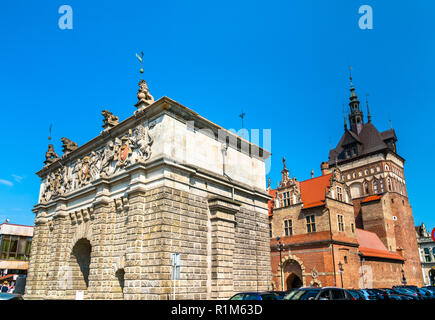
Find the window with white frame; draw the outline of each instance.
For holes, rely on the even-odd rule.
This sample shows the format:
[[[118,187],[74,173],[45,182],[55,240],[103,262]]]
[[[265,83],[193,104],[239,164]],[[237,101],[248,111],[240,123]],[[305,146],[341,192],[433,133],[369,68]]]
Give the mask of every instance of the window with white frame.
[[[315,217],[314,215],[309,215],[311,216],[306,216],[307,231],[308,233],[315,232],[316,232]]]
[[[344,232],[344,228],[343,215],[337,215],[338,221],[338,230],[342,232],[343,230]]]
[[[292,224],[292,220],[284,220],[284,226],[285,236],[292,236],[293,234]]]

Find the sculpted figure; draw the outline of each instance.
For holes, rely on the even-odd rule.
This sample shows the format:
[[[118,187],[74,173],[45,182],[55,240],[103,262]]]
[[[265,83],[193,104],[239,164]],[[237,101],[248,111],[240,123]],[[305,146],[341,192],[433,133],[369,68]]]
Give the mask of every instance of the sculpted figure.
[[[75,189],[79,186],[80,178],[80,173],[82,164],[81,159],[77,159],[77,160],[74,166],[72,174],[73,180],[73,189]]]
[[[95,180],[98,177],[100,169],[98,165],[99,160],[100,158],[100,156],[97,152],[93,151],[92,151],[90,156],[89,165],[90,170],[91,180]]]
[[[151,146],[153,142],[153,140],[149,133],[149,129],[143,126],[138,126],[135,130],[136,134],[136,138],[134,142],[134,148],[138,150],[139,159],[145,161],[149,159],[151,155]]]
[[[152,95],[150,93],[147,84],[145,80],[141,80],[139,83],[139,89],[137,94],[138,100],[138,102],[142,102],[148,105],[152,104],[154,101],[154,99]]]
[[[108,177],[112,174],[110,165],[114,158],[115,154],[114,145],[113,141],[109,141],[106,146],[106,147],[103,152],[103,155],[101,163],[100,176],[104,177]]]

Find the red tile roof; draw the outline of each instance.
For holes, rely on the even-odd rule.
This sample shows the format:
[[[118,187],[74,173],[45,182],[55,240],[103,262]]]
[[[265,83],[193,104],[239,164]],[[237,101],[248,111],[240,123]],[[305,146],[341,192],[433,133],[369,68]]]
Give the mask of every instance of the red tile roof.
[[[325,201],[325,195],[328,190],[330,186],[330,181],[332,174],[328,174],[321,176],[300,182],[301,199],[304,205],[304,208],[314,207],[323,205]]]
[[[401,256],[399,254],[388,251],[386,247],[374,232],[367,231],[362,229],[356,228],[357,239],[359,246],[359,251],[364,255],[362,256],[384,258],[396,260],[400,260],[404,261],[405,259]]]
[[[373,201],[378,200],[383,196],[381,195],[371,195],[373,196],[369,196],[365,198],[365,199],[360,202],[362,203],[370,202]]]
[[[300,182],[296,182],[299,186],[301,194],[301,199],[303,203],[303,208],[310,208],[324,205],[325,201],[325,196],[330,186],[330,181],[332,174],[325,175],[314,178]],[[277,189],[272,189],[274,190],[269,190],[269,194],[274,198],[268,201],[269,216],[272,216],[273,214],[274,199],[276,199]]]

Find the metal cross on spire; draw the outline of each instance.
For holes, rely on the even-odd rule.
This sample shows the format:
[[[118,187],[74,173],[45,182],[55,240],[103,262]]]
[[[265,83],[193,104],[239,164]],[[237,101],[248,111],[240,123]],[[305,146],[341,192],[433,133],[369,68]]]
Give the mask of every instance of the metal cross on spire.
[[[371,122],[371,117],[370,113],[368,100],[369,94],[370,93],[366,93],[366,98],[367,112],[368,122]]]
[[[246,114],[243,112],[243,111],[242,109],[242,113],[238,116],[241,117],[242,121],[242,128],[244,128],[243,120]]]
[[[51,138],[52,124],[50,124],[49,131],[49,136],[48,139],[50,143]]]

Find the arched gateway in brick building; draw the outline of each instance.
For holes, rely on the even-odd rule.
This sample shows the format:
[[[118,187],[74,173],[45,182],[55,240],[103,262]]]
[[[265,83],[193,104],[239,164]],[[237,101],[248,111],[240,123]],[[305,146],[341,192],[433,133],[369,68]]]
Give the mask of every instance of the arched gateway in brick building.
[[[200,116],[193,111],[166,97],[155,101],[149,93],[145,80],[140,80],[137,109],[133,116],[121,122],[107,110],[103,110],[104,121],[102,133],[81,147],[68,139],[62,138],[64,154],[59,158],[51,144],[46,154],[45,166],[37,173],[42,179],[38,202],[34,209],[36,214],[34,234],[26,290],[26,299],[39,298],[72,299],[83,292],[84,299],[167,299],[173,297],[175,284],[175,299],[225,299],[240,291],[262,291],[270,289],[271,276],[267,202],[270,198],[265,190],[265,162],[270,153]],[[171,281],[173,254],[180,258],[176,268],[176,279]]]
[[[291,259],[286,261],[283,267],[283,271],[285,282],[285,290],[287,290],[302,287],[303,285],[303,280],[302,282],[303,277],[301,265],[295,260]]]

